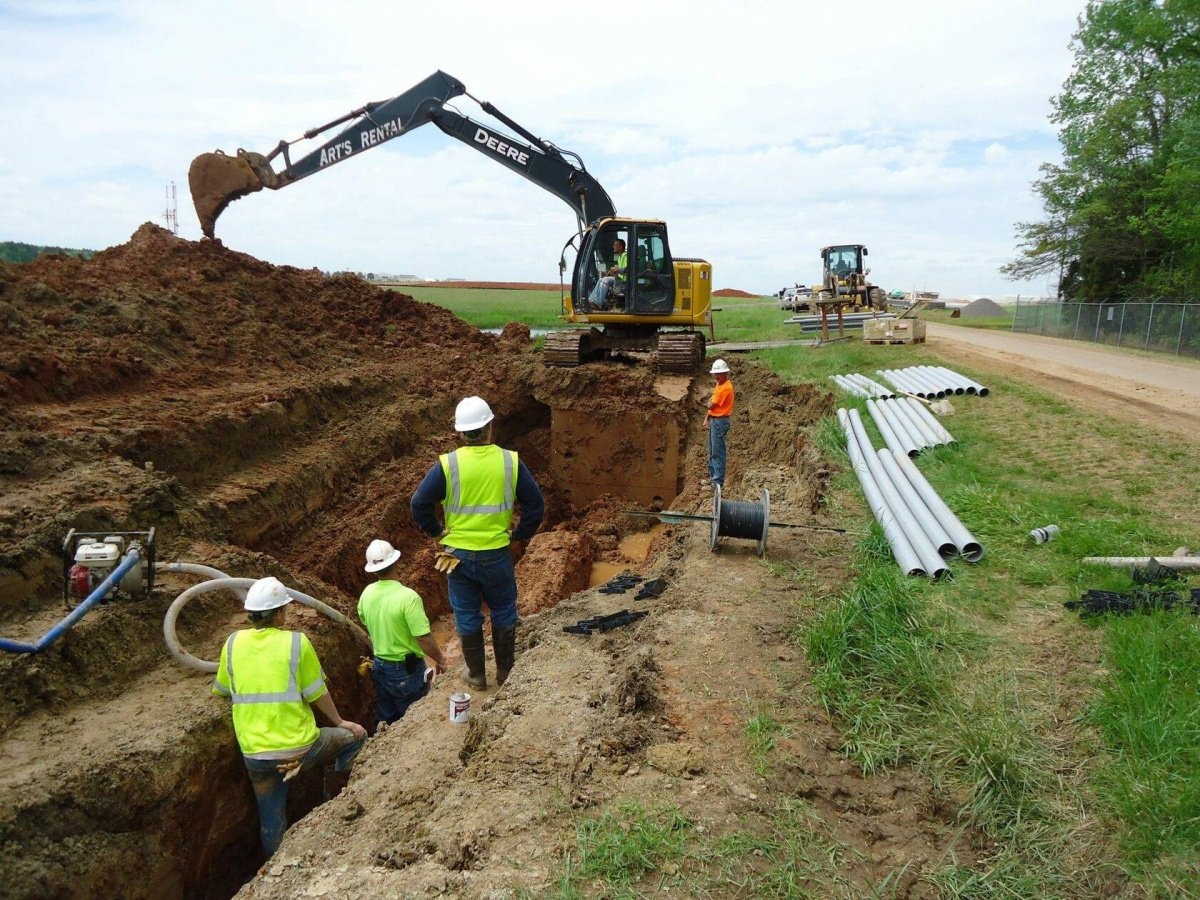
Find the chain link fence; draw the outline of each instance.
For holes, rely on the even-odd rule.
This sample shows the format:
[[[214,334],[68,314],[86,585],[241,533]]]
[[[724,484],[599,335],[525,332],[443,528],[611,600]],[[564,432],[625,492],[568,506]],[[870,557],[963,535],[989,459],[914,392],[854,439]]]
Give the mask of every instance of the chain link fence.
[[[1039,334],[1160,352],[1173,355],[1200,358],[1200,304],[1169,302],[1081,303],[1052,300],[1018,300],[1014,312],[1013,331]]]

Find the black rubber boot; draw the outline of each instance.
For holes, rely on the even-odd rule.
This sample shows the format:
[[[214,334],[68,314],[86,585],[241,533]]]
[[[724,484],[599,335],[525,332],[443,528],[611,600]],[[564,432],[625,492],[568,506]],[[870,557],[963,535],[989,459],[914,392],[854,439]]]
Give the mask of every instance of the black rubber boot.
[[[504,685],[514,664],[517,625],[502,629],[493,630],[492,640],[496,666],[496,680],[498,685]]]
[[[485,665],[485,647],[483,631],[459,636],[466,666],[463,676],[470,685],[479,689],[486,689],[487,683]]]

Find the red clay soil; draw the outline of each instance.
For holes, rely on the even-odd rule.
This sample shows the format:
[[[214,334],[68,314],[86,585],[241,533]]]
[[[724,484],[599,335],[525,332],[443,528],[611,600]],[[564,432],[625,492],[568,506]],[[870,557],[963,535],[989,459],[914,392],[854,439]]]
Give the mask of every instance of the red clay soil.
[[[714,291],[712,295],[715,297],[738,298],[754,298],[759,296],[742,290],[729,288],[724,288]]]
[[[453,449],[452,408],[466,393],[484,395],[496,412],[497,443],[517,449],[546,491],[547,522],[517,555],[523,624],[517,666],[506,686],[478,693],[466,729],[446,722],[447,695],[465,684],[450,674],[400,724],[368,742],[345,792],[292,827],[281,851],[245,890],[252,896],[497,896],[517,888],[541,896],[559,885],[579,824],[625,800],[678,806],[708,842],[748,832],[769,836],[784,803],[805,802],[815,828],[849,859],[840,875],[850,896],[890,880],[898,897],[931,895],[921,877],[950,852],[968,866],[977,851],[926,784],[904,769],[884,779],[862,779],[843,761],[823,711],[809,704],[803,655],[794,642],[795,584],[761,563],[750,542],[728,539],[712,553],[708,525],[662,527],[639,556],[622,543],[652,523],[624,511],[645,501],[623,493],[633,467],[661,493],[661,505],[704,513],[706,379],[657,378],[650,367],[613,363],[547,370],[522,325],[488,336],[443,310],[349,276],[272,266],[211,241],[188,242],[146,223],[128,241],[89,260],[46,258],[0,271],[0,635],[31,642],[62,618],[60,547],[66,531],[156,531],[159,561],[202,563],[243,578],[271,574],[353,616],[368,541],[385,536],[404,552],[402,579],[420,592],[454,656],[444,580],[431,568],[434,545],[410,521],[409,497],[439,453]],[[163,573],[151,598],[102,604],[43,654],[0,656],[0,881],[11,896],[228,897],[261,864],[253,799],[229,725],[228,705],[209,693],[209,677],[181,667],[166,651],[161,632],[165,609],[195,578]],[[833,402],[825,388],[783,384],[763,366],[737,361],[738,409],[730,439],[729,497],[755,499],[766,486],[779,520],[839,525],[822,504],[830,470],[808,435]],[[370,724],[374,700],[370,683],[354,674],[363,647],[345,627],[301,611],[342,714]],[[807,573],[817,597],[833,593],[848,577],[846,538],[795,531],[771,536],[773,567]],[[178,635],[190,652],[210,660],[243,613],[230,596],[210,592],[184,610]],[[783,775],[764,776],[747,749],[743,728],[766,703],[794,736]],[[652,603],[586,588],[594,561],[668,579],[668,591]],[[735,882],[699,859],[671,873],[648,873],[637,889],[729,894]],[[634,626],[587,639],[561,629],[582,618],[634,607],[651,612]],[[316,774],[297,778],[290,806],[293,820],[313,809],[322,790]],[[757,861],[747,857],[735,877],[754,884]]]

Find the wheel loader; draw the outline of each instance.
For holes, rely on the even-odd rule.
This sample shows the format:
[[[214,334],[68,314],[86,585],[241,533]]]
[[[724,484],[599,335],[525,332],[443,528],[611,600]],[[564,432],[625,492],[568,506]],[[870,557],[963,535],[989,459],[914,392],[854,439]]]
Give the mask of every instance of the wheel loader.
[[[579,156],[535,135],[486,102],[475,99],[460,82],[440,70],[398,96],[362,106],[291,141],[282,141],[266,155],[240,149],[232,156],[219,150],[197,156],[189,169],[189,186],[204,236],[214,239],[216,220],[231,202],[263,189],[278,190],[429,123],[564,200],[576,214],[577,230],[564,245],[559,261],[560,281],[565,279],[567,248],[577,252],[569,286],[562,284],[561,316],[568,324],[585,326],[547,335],[544,356],[547,366],[572,366],[619,351],[655,351],[659,370],[692,373],[705,357],[705,328],[712,334],[712,266],[703,260],[672,255],[665,221],[618,217],[610,196],[586,168]],[[469,118],[447,104],[464,94],[519,137]],[[292,144],[311,139],[347,122],[352,123],[295,162],[291,157]]]
[[[867,246],[859,244],[825,246],[820,251],[823,268],[822,283],[812,288],[814,302],[818,305],[842,304],[865,310],[887,311],[888,306],[887,296],[883,289],[866,280],[871,270],[865,267],[864,259],[868,254]]]

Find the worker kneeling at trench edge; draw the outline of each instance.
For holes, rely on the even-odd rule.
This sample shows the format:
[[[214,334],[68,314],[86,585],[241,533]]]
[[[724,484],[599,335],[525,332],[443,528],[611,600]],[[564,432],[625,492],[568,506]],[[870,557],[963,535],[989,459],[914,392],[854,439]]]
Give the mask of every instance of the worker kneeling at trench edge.
[[[244,604],[253,627],[234,632],[223,644],[212,693],[231,699],[233,725],[259,808],[261,841],[268,858],[278,849],[288,825],[286,815],[287,781],[301,772],[322,765],[326,776],[326,800],[330,795],[329,769],[336,773],[348,772],[368,733],[360,724],[342,718],[327,688],[320,662],[306,634],[286,630],[292,598],[278,578],[269,577],[256,581],[248,590]],[[311,707],[316,707],[335,727],[318,728]]]
[[[497,684],[503,684],[513,666],[518,622],[516,581],[510,542],[527,540],[538,530],[544,515],[544,498],[535,480],[516,452],[492,444],[494,414],[484,399],[474,396],[463,399],[456,408],[454,426],[465,445],[438,458],[411,498],[410,506],[414,521],[427,534],[437,539],[442,546],[437,555],[437,568],[446,574],[449,598],[466,665],[465,680],[475,688],[487,688],[482,608],[485,604],[490,612]],[[446,524],[439,523],[434,509],[441,502]],[[520,520],[514,529],[514,509],[519,503]]]

